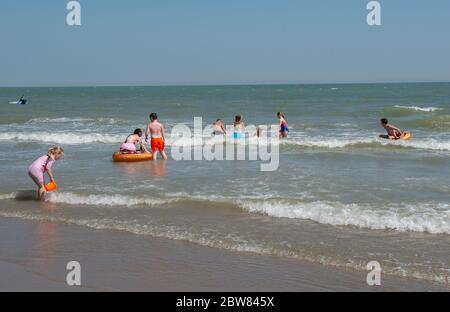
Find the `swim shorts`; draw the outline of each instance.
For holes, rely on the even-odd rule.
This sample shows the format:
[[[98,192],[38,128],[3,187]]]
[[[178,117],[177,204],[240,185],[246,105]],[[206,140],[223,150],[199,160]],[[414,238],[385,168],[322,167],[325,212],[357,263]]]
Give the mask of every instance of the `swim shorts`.
[[[157,151],[163,151],[165,147],[165,144],[163,138],[151,138],[151,148],[153,153]]]

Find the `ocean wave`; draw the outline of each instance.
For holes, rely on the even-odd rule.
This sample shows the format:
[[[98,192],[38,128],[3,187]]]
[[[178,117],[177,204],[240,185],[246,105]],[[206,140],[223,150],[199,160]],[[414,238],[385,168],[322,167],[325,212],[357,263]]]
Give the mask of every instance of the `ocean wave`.
[[[49,193],[46,199],[47,202],[74,205],[102,206],[117,207],[151,207],[165,205],[173,203],[193,203],[197,204],[201,202],[213,204],[223,204],[231,206],[235,208],[240,209],[236,204],[236,202],[225,196],[215,195],[194,195],[182,192],[167,193],[165,197],[160,198],[140,197],[136,197],[118,194],[79,194],[71,192],[56,192],[52,193]],[[244,196],[243,198],[250,200],[265,198],[265,199],[272,198],[272,196]],[[19,198],[15,192],[10,194],[6,194],[3,199],[14,199]]]
[[[102,143],[118,143],[118,144],[124,140],[124,135],[108,135],[97,133],[81,133],[77,132],[73,133],[50,132],[28,133],[13,132],[13,133],[4,132],[0,134],[0,140],[7,141],[34,142],[54,143],[61,144],[79,144]]]
[[[443,151],[450,151],[450,141],[444,140],[441,141],[435,138],[421,139],[412,139],[408,141],[395,141],[378,138],[378,134],[370,133],[365,138],[361,137],[353,137],[349,133],[348,137],[341,136],[334,138],[318,136],[292,136],[287,139],[269,138],[251,136],[245,139],[234,140],[231,136],[219,137],[207,137],[197,140],[193,138],[168,138],[167,145],[173,147],[193,147],[214,145],[224,143],[229,143],[241,145],[258,146],[280,145],[310,148],[327,148],[331,149],[344,148],[403,148]]]
[[[269,139],[265,138],[259,138],[255,136],[250,136],[246,138],[239,139],[235,139],[229,135],[225,136],[216,136],[212,137],[208,136],[193,138],[195,137],[173,138],[168,136],[166,145],[174,147],[186,147],[193,146],[191,147],[207,146],[211,146],[219,144],[223,144],[250,145],[259,145],[266,146],[270,144],[280,144],[278,138]]]
[[[273,254],[271,250],[257,243],[248,242],[243,239],[232,234],[227,235],[228,241],[221,236],[217,236],[210,232],[207,238],[203,233],[194,233],[186,231],[183,227],[160,224],[144,224],[124,222],[116,219],[105,218],[99,219],[88,219],[46,215],[41,215],[34,213],[3,211],[0,210],[0,216],[5,217],[18,218],[28,220],[39,221],[62,222],[75,225],[83,226],[94,229],[103,230],[114,230],[123,231],[138,235],[146,235],[154,237],[185,241],[204,246],[242,252],[250,252],[260,254]]]
[[[434,115],[430,118],[427,118],[412,120],[405,121],[405,125],[406,125],[411,128],[417,128],[421,127],[435,130],[444,131],[448,132],[447,131],[450,127],[450,115],[446,114],[442,114],[438,115]]]
[[[89,123],[110,124],[115,124],[120,122],[122,121],[112,118],[105,118],[107,117],[95,118],[72,117],[68,117],[52,118],[44,117],[42,118],[35,118],[31,119],[26,123],[33,123],[31,124],[40,123]]]
[[[46,202],[55,203],[59,203],[71,205],[105,206],[106,207],[136,207],[140,206],[151,207],[159,205],[163,205],[180,200],[179,198],[160,198],[140,197],[136,198],[131,196],[116,194],[79,194],[71,192],[59,192],[48,193],[45,199]],[[9,200],[13,199],[18,200],[33,200],[37,198],[37,194],[33,191],[23,191],[19,192],[14,192],[7,194],[0,195],[0,200]]]
[[[17,195],[16,193],[8,193],[10,194],[6,194],[0,195],[0,200],[2,200],[15,199]]]
[[[82,205],[105,206],[111,206],[109,207],[118,206],[132,207],[135,206],[146,206],[150,207],[159,205],[167,204],[175,200],[169,199],[143,198],[137,198],[129,196],[121,195],[97,195],[93,194],[87,195],[82,195],[69,192],[58,192],[49,194],[50,195],[46,197],[46,201],[54,203],[63,203],[73,205]]]
[[[368,139],[358,138],[349,139],[343,138],[332,139],[322,138],[297,138],[295,139],[290,139],[281,141],[282,144],[287,145],[291,145],[307,147],[330,148],[330,149],[343,148],[377,148],[381,147],[386,148],[407,148],[442,151],[450,151],[450,141],[441,141],[434,139],[424,140],[426,139],[405,141],[393,141],[376,138],[366,138]]]
[[[393,107],[400,109],[416,111],[423,112],[434,112],[439,110],[443,110],[443,108],[433,107],[427,107],[409,106],[396,105]]]
[[[34,221],[41,221],[58,222],[76,225],[99,230],[108,230],[123,231],[135,234],[189,242],[204,246],[240,252],[249,252],[261,255],[273,255],[281,257],[292,258],[319,264],[362,271],[366,270],[366,261],[356,261],[352,258],[317,253],[307,248],[298,248],[292,249],[282,244],[276,245],[253,239],[244,234],[234,233],[224,233],[212,227],[202,227],[202,232],[194,231],[182,225],[172,224],[166,224],[146,218],[145,220],[129,220],[103,216],[76,216],[56,214],[49,214],[39,209],[27,209],[17,211],[13,209],[0,209],[0,217],[16,218]],[[430,270],[420,267],[401,267],[398,263],[383,262],[384,274],[430,280],[441,283],[448,284],[448,270],[441,268],[437,270]],[[264,211],[258,209],[252,212],[267,213],[270,208],[263,207]],[[254,210],[253,206],[247,207],[248,210]],[[359,211],[351,210],[347,213],[354,213]],[[324,206],[329,212],[331,208]],[[294,217],[298,217],[297,211]],[[322,210],[324,205],[320,205]]]
[[[279,140],[251,137],[247,139],[243,139],[235,140],[230,137],[205,137],[199,140],[192,138],[173,138],[169,136],[166,143],[167,147],[199,147],[203,146],[207,147],[217,144],[233,144],[255,146],[283,145],[310,148],[327,148],[331,149],[344,148],[406,148],[441,151],[450,151],[450,141],[444,140],[440,141],[434,138],[424,139],[414,139],[407,141],[393,141],[377,138],[375,134],[371,137],[365,138],[358,137],[354,138],[339,137],[331,139],[326,137],[293,137],[286,139]],[[110,135],[98,133],[64,132],[44,132],[33,132],[28,133],[20,132],[6,132],[0,133],[0,141],[29,142],[39,142],[71,145],[96,143],[111,144],[119,144],[123,142],[125,135],[117,134]]]
[[[49,118],[46,117],[42,118],[34,118],[27,121],[27,123],[60,123],[79,122],[90,122],[95,121],[95,119],[78,117],[70,118],[65,117],[57,118]]]
[[[346,204],[338,202],[320,201],[304,201],[305,197],[287,200],[264,196],[250,196],[237,199],[223,196],[207,195],[191,195],[184,193],[177,193],[169,194],[164,198],[135,197],[117,194],[113,195],[105,194],[78,194],[70,192],[56,192],[48,195],[45,200],[52,203],[60,203],[74,205],[121,207],[154,207],[173,203],[192,204],[203,202],[208,205],[201,205],[213,207],[219,204],[218,208],[224,207],[266,215],[277,218],[285,218],[311,220],[323,224],[343,226],[353,226],[377,230],[394,230],[404,232],[410,231],[415,232],[424,232],[434,234],[450,234],[450,203],[435,203],[411,204],[401,203],[382,206],[375,206],[371,204]],[[0,195],[0,199],[15,199],[17,194],[11,192],[10,194]]]
[[[306,203],[298,203],[294,204],[281,201],[269,202],[271,201],[239,201],[239,205],[244,209],[250,212],[261,213],[274,217],[301,219],[311,220],[323,224],[346,226],[354,226],[378,230],[388,230],[421,232],[425,232],[435,234],[450,234],[450,205],[446,203],[438,203],[434,204],[426,203],[421,205],[401,204],[396,205],[392,204],[385,207],[373,207],[373,205],[351,204],[345,204],[337,202],[330,202],[318,201]]]

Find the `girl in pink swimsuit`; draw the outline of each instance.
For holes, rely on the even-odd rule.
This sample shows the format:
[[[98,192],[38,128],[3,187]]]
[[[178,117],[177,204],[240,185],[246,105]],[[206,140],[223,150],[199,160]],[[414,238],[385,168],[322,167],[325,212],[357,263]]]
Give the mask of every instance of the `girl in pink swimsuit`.
[[[148,153],[147,149],[143,143],[141,138],[143,133],[141,129],[136,129],[133,134],[129,135],[126,139],[124,143],[120,146],[120,151],[123,153],[137,153],[136,144],[140,144],[140,152]]]
[[[38,199],[42,200],[46,191],[45,186],[44,174],[46,171],[51,181],[55,181],[53,175],[51,168],[56,160],[58,160],[64,155],[64,151],[61,147],[57,146],[49,149],[47,155],[40,157],[31,164],[28,169],[28,173],[29,175],[38,187]]]

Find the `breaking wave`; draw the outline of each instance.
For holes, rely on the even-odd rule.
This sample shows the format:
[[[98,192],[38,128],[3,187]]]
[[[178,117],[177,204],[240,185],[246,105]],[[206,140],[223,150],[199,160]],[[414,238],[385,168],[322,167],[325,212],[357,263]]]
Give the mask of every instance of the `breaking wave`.
[[[434,107],[426,107],[410,106],[406,106],[396,105],[393,107],[400,109],[416,111],[423,112],[434,112],[440,110],[442,110],[442,108]]]

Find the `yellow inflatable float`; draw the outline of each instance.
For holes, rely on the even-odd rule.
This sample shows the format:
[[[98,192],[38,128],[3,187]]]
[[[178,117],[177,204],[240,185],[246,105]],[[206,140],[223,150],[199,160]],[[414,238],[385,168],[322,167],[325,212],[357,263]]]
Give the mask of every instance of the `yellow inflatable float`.
[[[399,140],[409,140],[411,137],[411,133],[407,131],[404,131],[402,134],[402,135]]]
[[[127,153],[126,153],[117,152],[113,153],[112,158],[114,162],[132,162],[147,161],[152,159],[152,153],[133,153],[135,154]]]
[[[395,140],[403,140],[405,141],[410,139],[411,137],[411,133],[407,131],[404,131],[401,136],[401,137],[397,139],[393,139],[391,138],[387,135],[380,135],[380,138],[384,139]]]

